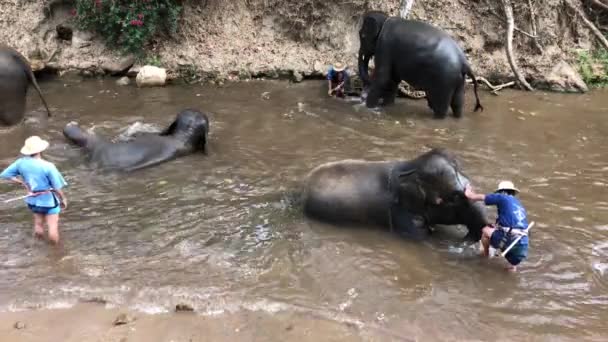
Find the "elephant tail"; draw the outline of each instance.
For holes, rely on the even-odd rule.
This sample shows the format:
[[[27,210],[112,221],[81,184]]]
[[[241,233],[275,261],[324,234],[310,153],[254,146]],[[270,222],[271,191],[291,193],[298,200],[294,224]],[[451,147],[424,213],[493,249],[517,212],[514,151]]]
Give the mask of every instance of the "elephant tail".
[[[474,112],[477,112],[479,110],[483,111],[483,107],[480,102],[480,100],[478,94],[478,83],[474,74],[472,70],[468,64],[466,64],[465,68],[465,74],[472,78],[474,87],[474,91],[476,99],[476,103],[475,107]]]
[[[52,116],[47,104],[43,96],[34,74],[30,66],[28,65],[26,70],[27,76],[30,82],[31,82],[38,93],[47,111],[48,115],[48,118]]]

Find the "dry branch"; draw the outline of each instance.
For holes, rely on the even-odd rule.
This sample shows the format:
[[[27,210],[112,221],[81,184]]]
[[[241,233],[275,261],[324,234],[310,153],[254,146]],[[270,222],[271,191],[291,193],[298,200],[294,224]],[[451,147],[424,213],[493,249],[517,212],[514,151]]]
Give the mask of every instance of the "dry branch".
[[[599,0],[591,0],[592,4],[593,4],[600,7],[605,8],[603,9],[608,10],[608,4],[606,4],[602,2]]]
[[[513,26],[514,30],[530,38],[535,39],[537,38],[536,35],[529,33],[521,29],[514,25]],[[508,21],[503,17],[496,13],[490,9],[489,12],[491,14],[505,23],[509,24],[508,23]]]
[[[507,21],[507,43],[506,50],[509,63],[519,83],[526,89],[530,91],[535,89],[528,83],[520,72],[515,60],[513,56],[513,36],[514,24],[513,11],[510,0],[501,0]]]
[[[580,8],[576,6],[569,0],[564,0],[564,3],[572,10],[581,18],[583,22],[588,28],[596,37],[608,52],[608,41],[602,33],[587,17],[584,12]]]

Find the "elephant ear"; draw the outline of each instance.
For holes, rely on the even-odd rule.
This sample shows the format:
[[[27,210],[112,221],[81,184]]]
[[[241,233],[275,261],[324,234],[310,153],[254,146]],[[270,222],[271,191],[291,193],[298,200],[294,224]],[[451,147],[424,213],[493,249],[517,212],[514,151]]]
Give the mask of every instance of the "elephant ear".
[[[393,200],[397,203],[411,205],[418,202],[423,203],[426,198],[426,192],[422,184],[419,173],[416,167],[408,167],[394,171],[393,179],[393,189],[391,189],[393,196]]]
[[[159,135],[164,136],[171,135],[175,132],[176,126],[177,124],[175,120],[174,120],[171,125],[164,129]]]

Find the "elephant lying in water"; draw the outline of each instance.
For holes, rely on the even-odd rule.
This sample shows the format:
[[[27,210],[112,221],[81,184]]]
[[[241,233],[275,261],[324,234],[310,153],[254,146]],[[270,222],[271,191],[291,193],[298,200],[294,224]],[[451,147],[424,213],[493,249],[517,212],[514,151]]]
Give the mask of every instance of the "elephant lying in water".
[[[39,87],[30,65],[23,55],[14,49],[4,45],[0,44],[0,126],[12,126],[20,123],[23,119],[26,106],[26,97],[29,84],[32,84],[38,93],[47,111],[49,118],[51,113]]]
[[[180,112],[170,126],[158,134],[146,133],[135,136],[131,141],[112,142],[96,135],[83,131],[77,123],[71,122],[66,125],[63,131],[64,136],[73,143],[85,149],[92,163],[104,170],[132,171],[156,165],[178,157],[190,154],[198,150],[206,151],[206,147],[209,128],[209,123],[207,115],[196,110],[187,109]]]
[[[372,85],[366,100],[366,107],[376,107],[382,98],[385,105],[393,103],[399,83],[403,80],[415,88],[426,92],[429,107],[433,110],[435,118],[444,118],[450,106],[455,117],[461,117],[464,103],[465,74],[473,78],[476,103],[474,111],[483,110],[477,92],[477,82],[464,53],[455,41],[445,32],[427,23],[414,20],[407,20],[397,17],[390,17],[381,11],[369,11],[363,17],[363,23],[359,31],[360,43],[358,62],[359,72],[365,86]],[[373,55],[375,64],[374,80],[370,81],[368,70],[369,62]]]
[[[304,193],[304,211],[308,216],[324,221],[335,223],[353,223],[374,224],[390,228],[407,237],[415,239],[422,239],[430,233],[429,227],[436,224],[450,225],[461,224],[468,226],[467,240],[480,241],[482,228],[488,224],[485,208],[482,204],[469,201],[464,195],[465,186],[470,183],[469,179],[462,173],[456,159],[444,150],[434,149],[412,160],[398,161],[382,161],[346,160],[324,164],[311,171],[307,178]]]

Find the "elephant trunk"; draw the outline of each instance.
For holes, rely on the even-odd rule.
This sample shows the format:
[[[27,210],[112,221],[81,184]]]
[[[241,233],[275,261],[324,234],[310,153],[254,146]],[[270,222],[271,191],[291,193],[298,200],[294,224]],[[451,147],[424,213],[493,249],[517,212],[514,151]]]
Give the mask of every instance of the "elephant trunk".
[[[361,79],[363,82],[364,87],[368,87],[371,83],[369,75],[369,63],[371,56],[370,54],[365,54],[362,48],[359,50],[358,59],[358,65],[359,75]]]

